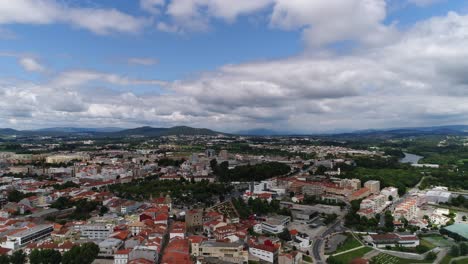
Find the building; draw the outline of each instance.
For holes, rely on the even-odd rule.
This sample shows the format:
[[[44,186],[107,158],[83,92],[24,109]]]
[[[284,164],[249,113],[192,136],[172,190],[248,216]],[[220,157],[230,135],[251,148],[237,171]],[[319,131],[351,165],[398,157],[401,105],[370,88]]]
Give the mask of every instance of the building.
[[[54,155],[46,157],[46,163],[67,163],[75,160],[80,161],[85,161],[89,160],[90,156],[86,154],[74,153],[76,154],[60,155]]]
[[[324,194],[325,190],[325,189],[322,185],[316,184],[318,185],[313,184],[315,185],[304,185],[302,188],[302,192],[304,195],[320,197]]]
[[[436,204],[449,202],[449,201],[451,198],[451,193],[447,191],[435,189],[432,190],[428,191],[427,190],[425,197],[428,203]]]
[[[291,212],[293,219],[297,220],[301,220],[306,221],[310,220],[317,216],[318,216],[319,213],[317,211],[304,209],[296,209],[292,208],[291,211]]]
[[[82,225],[80,229],[81,233],[81,237],[84,238],[95,240],[103,240],[109,237],[109,236],[113,231],[114,226],[113,225],[105,224],[90,224],[86,225]]]
[[[368,197],[371,193],[370,189],[366,187],[364,187],[354,192],[350,195],[349,200],[352,201],[362,199]]]
[[[450,219],[448,216],[450,212],[449,209],[441,208],[436,208],[429,217],[429,219],[432,224],[439,225],[444,225],[451,220]]]
[[[458,223],[448,226],[447,226],[442,229],[441,228],[441,233],[446,234],[451,237],[457,240],[468,241],[468,224],[464,223]]]
[[[185,218],[186,226],[189,231],[193,231],[198,232],[203,229],[203,210],[195,209],[191,210],[189,210],[186,214]]]
[[[136,221],[134,222],[129,224],[128,227],[132,235],[135,236],[139,234],[143,229],[144,227],[145,229],[145,224],[142,222]]]
[[[216,239],[219,240],[223,240],[227,237],[235,234],[236,230],[236,228],[234,225],[230,224],[228,224],[228,225],[220,227],[215,230],[213,234]]]
[[[130,252],[133,250],[131,249],[123,249],[116,251],[114,255],[114,264],[126,264],[129,262],[130,258]]]
[[[379,213],[384,209],[386,204],[387,198],[385,195],[381,194],[379,195],[372,195],[362,200],[360,206],[360,210],[363,210],[370,209],[375,213]]]
[[[98,254],[99,257],[104,258],[108,258],[113,257],[115,253],[119,251],[119,249],[123,246],[124,242],[122,240],[114,238],[108,238],[98,244],[100,250]]]
[[[386,187],[381,190],[380,193],[386,196],[388,201],[389,200],[391,199],[393,200],[397,200],[399,196],[398,193],[398,189],[394,187]],[[390,198],[391,197],[393,198]]]
[[[265,245],[262,244],[258,245],[251,245],[249,248],[249,253],[253,256],[263,261],[265,261],[269,263],[278,263],[278,255],[279,251],[278,248],[272,245]]]
[[[244,263],[248,261],[248,252],[244,250],[244,246],[239,243],[232,243],[209,241],[204,241],[199,245],[199,249],[198,256],[203,258],[210,257],[219,259],[226,262],[233,263]]]
[[[417,247],[420,243],[419,238],[413,234],[399,233],[390,233],[386,234],[378,234],[370,235],[364,239],[373,246],[379,248],[384,248],[388,246],[393,247],[399,246],[406,247]]]
[[[53,225],[39,225],[28,229],[6,237],[6,241],[2,245],[2,247],[10,249],[17,249],[26,245],[26,244],[40,240],[50,236],[53,231]]]
[[[397,220],[403,218],[410,220],[414,219],[417,215],[417,211],[418,207],[417,208],[418,201],[416,197],[409,197],[395,207],[395,209],[393,213],[394,218]]]
[[[169,235],[170,239],[177,238],[175,237],[181,238],[185,238],[186,231],[186,227],[185,222],[174,222],[171,227],[170,230]]]
[[[267,219],[266,221],[262,222],[262,232],[267,233],[278,234],[282,232],[284,230],[291,220],[292,219],[288,216],[276,215],[277,216],[272,216]]]
[[[342,179],[340,182],[340,187],[345,188],[349,188],[356,191],[357,189],[358,191],[361,187],[361,181],[358,179]]]
[[[364,187],[368,188],[372,194],[379,194],[380,192],[380,181],[372,180],[371,180],[364,183]]]

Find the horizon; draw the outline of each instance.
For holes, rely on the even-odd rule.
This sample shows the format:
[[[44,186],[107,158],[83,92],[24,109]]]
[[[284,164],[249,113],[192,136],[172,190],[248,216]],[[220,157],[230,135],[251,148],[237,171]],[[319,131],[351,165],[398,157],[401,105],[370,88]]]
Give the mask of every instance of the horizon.
[[[32,0],[0,2],[0,127],[27,130],[61,127],[90,128],[121,128],[190,126],[228,133],[261,129],[293,134],[310,134],[348,132],[372,129],[380,130],[400,128],[445,126],[454,124],[468,125],[468,83],[464,73],[468,54],[468,2],[453,0],[316,0],[312,3],[306,0],[240,0],[228,5],[222,0],[146,0],[119,2],[103,0],[84,1]]]
[[[458,124],[448,124],[450,125],[437,126],[399,127],[377,128],[368,128],[352,130],[350,129],[338,129],[327,131],[313,132],[315,131],[307,132],[284,131],[262,128],[242,130],[232,131],[223,131],[212,129],[208,127],[196,127],[181,125],[177,125],[166,127],[145,126],[131,127],[80,127],[76,126],[56,127],[48,127],[25,129],[17,129],[9,127],[0,127],[0,130],[5,129],[12,129],[18,131],[28,131],[57,130],[55,131],[70,129],[97,130],[100,132],[104,132],[99,130],[109,130],[103,133],[109,133],[142,128],[167,129],[181,127],[186,127],[196,129],[207,129],[216,132],[237,135],[258,135],[273,136],[316,135],[328,135],[354,133],[370,132],[374,131],[381,132],[397,130],[426,129],[433,128],[431,129],[464,126],[468,126],[468,125]]]

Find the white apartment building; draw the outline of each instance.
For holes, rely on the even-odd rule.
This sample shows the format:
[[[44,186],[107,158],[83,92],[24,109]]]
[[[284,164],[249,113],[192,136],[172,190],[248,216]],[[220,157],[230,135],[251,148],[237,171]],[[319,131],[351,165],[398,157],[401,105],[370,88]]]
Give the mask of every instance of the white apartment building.
[[[278,249],[272,246],[260,245],[251,245],[249,249],[249,253],[254,256],[260,259],[269,263],[277,263],[278,255]]]
[[[380,192],[380,182],[381,181],[371,180],[364,183],[364,187],[368,188],[372,194],[379,194]]]
[[[81,235],[82,238],[86,238],[94,240],[103,240],[108,238],[109,236],[113,231],[114,225],[106,224],[89,224],[87,225],[83,225],[80,227]]]
[[[395,219],[406,218],[404,219],[411,220],[417,217],[417,210],[418,209],[417,205],[418,203],[417,198],[413,197],[408,197],[410,198],[407,198],[402,202],[396,206],[395,210],[393,215]]]
[[[339,185],[343,188],[350,188],[356,191],[357,189],[358,191],[361,187],[361,181],[358,179],[344,179],[340,181]]]
[[[26,245],[26,244],[40,240],[46,237],[50,236],[53,230],[53,225],[40,225],[33,227],[10,236],[7,236],[6,241],[2,243],[2,247],[12,249],[14,250]]]
[[[277,216],[273,216],[268,218],[266,221],[262,222],[262,232],[265,233],[269,233],[276,234],[281,233],[291,220],[292,219],[288,216],[284,216],[278,215]]]
[[[381,190],[380,193],[386,196],[388,201],[390,196],[392,197],[394,201],[398,199],[398,189],[394,187],[386,187]]]

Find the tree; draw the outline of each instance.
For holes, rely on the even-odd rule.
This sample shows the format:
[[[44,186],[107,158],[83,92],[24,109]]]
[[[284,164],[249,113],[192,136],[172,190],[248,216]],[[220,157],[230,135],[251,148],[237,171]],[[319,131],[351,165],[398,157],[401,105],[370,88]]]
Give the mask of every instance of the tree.
[[[0,255],[0,264],[10,264],[10,261],[8,256],[6,255]]]
[[[94,261],[97,256],[99,252],[99,247],[95,244],[91,242],[89,243],[85,243],[79,246],[75,246],[71,248],[68,252],[65,252],[62,259],[62,263],[65,264],[90,264]]]
[[[18,250],[13,253],[10,258],[10,263],[13,264],[22,264],[26,263],[27,257],[25,253],[21,250]]]
[[[394,200],[393,196],[390,195],[388,198],[389,201],[393,201]]]
[[[468,244],[466,243],[460,243],[460,255],[464,255],[463,256],[468,254]]]
[[[109,208],[105,206],[101,206],[100,209],[100,214],[101,216],[105,214],[109,211]]]
[[[467,216],[465,214],[462,218],[462,221],[467,221]]]
[[[450,250],[450,255],[454,257],[456,257],[460,256],[460,249],[457,245],[453,245]]]
[[[62,259],[61,253],[57,251],[52,249],[46,249],[42,250],[34,249],[31,253],[29,257],[29,260],[31,264],[60,264]]]
[[[282,232],[278,234],[278,238],[279,238],[285,241],[291,241],[292,239],[291,235],[288,229],[286,228],[284,228]]]
[[[392,232],[394,229],[394,225],[393,220],[394,222],[394,217],[392,215],[390,211],[386,211],[385,214],[384,218],[385,222],[385,231],[390,232]]]
[[[425,260],[432,261],[436,259],[437,258],[437,254],[431,251],[432,252],[429,252],[426,256]]]

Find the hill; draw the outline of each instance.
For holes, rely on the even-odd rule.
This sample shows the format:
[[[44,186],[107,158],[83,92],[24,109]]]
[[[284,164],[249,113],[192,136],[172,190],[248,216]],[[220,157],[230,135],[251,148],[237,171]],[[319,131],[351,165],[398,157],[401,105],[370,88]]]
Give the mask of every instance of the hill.
[[[144,126],[146,127],[141,127],[137,128],[124,130],[113,133],[109,133],[110,136],[140,136],[155,137],[159,136],[182,135],[206,135],[213,136],[221,134],[225,134],[208,129],[204,128],[196,128],[185,126],[178,126],[167,128],[156,128],[148,126]]]

